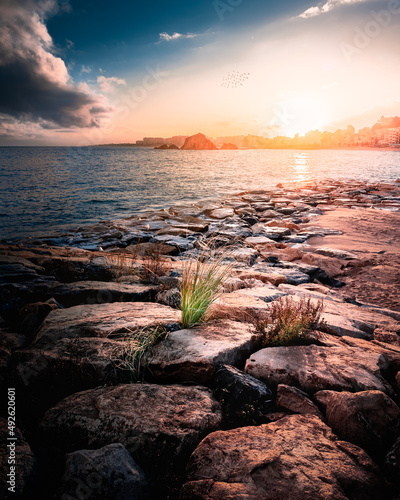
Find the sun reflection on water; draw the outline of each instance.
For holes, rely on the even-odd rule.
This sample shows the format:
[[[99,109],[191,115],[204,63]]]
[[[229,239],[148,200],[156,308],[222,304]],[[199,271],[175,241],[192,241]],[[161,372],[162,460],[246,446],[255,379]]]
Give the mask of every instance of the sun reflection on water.
[[[293,172],[294,176],[294,180],[298,182],[304,182],[310,179],[311,168],[308,162],[308,154],[303,152],[294,154],[294,165],[293,163],[294,170]]]

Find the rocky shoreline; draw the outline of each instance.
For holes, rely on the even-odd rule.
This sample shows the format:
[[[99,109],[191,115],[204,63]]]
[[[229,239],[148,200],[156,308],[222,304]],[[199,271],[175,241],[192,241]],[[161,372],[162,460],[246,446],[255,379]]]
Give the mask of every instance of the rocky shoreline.
[[[400,407],[400,301],[399,296],[400,183],[344,182],[331,180],[242,193],[224,199],[150,212],[125,220],[95,224],[71,238],[70,246],[58,247],[51,241],[34,240],[0,245],[0,382],[3,392],[15,387],[17,423],[17,465],[16,494],[5,490],[5,498],[172,499],[188,500],[347,499],[395,499],[400,497]],[[209,321],[182,331],[179,292],[183,262],[212,241],[216,253],[225,251],[234,271],[212,309]],[[278,297],[309,298],[313,304],[323,300],[324,333],[315,332],[309,345],[262,348],[259,336],[247,318],[254,314],[265,315]],[[148,353],[145,371],[140,380],[129,384],[116,369],[112,355],[125,341],[115,337],[151,325],[161,325],[169,334]],[[1,409],[1,475],[6,485],[8,414]]]

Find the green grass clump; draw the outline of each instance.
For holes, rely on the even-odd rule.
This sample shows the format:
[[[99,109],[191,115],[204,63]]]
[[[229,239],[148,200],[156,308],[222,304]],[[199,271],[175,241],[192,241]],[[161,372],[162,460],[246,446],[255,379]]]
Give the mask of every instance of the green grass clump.
[[[301,297],[299,301],[292,297],[286,296],[278,299],[271,303],[267,318],[262,320],[257,319],[254,323],[256,331],[262,335],[264,346],[281,346],[300,345],[309,343],[311,332],[317,330],[325,330],[325,323],[321,319],[321,315],[323,308],[323,302],[319,301],[315,304],[312,303],[310,298]]]
[[[224,262],[228,255],[219,249],[217,256],[211,246],[205,246],[197,256],[193,255],[189,260],[184,262],[181,289],[182,328],[188,328],[204,320],[211,305],[218,297],[225,281],[229,278],[230,274],[234,267],[233,263],[227,263]]]
[[[125,334],[113,339],[121,342],[121,344],[116,346],[111,355],[111,360],[118,378],[123,380],[132,382],[140,379],[143,375],[146,367],[147,355],[152,347],[167,336],[167,330],[161,325],[154,325],[152,326],[144,327],[129,331]]]

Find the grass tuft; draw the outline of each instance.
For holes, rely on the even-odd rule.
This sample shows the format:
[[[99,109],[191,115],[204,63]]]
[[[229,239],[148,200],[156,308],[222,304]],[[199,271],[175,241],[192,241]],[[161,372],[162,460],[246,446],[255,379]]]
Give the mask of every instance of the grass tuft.
[[[116,346],[111,355],[111,360],[118,375],[122,380],[131,382],[139,380],[143,375],[146,367],[147,355],[152,347],[167,336],[167,330],[161,325],[154,325],[152,326],[144,327],[128,331],[127,333],[113,339],[121,342],[121,345]]]
[[[227,253],[221,252],[216,256],[212,246],[205,246],[197,255],[193,254],[191,258],[184,262],[181,289],[182,328],[188,328],[197,324],[204,320],[211,304],[217,299],[222,289],[224,283],[229,278],[234,266],[233,262],[226,264]]]
[[[300,300],[296,300],[292,297],[286,296],[278,299],[272,302],[269,311],[268,318],[260,319],[255,316],[253,320],[253,324],[257,332],[261,334],[264,346],[285,346],[306,344],[309,343],[311,331],[320,330],[326,331],[325,324],[321,317],[323,306],[322,300],[315,304],[312,303],[310,298],[301,297]]]

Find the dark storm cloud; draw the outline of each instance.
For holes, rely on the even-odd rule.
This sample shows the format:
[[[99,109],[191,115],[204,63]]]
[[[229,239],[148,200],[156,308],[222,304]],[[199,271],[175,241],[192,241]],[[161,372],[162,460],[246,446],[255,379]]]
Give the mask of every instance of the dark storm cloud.
[[[60,3],[55,0],[1,0],[0,7],[0,112],[23,121],[46,122],[64,128],[98,126],[98,117],[106,111],[101,97],[93,94],[84,85],[80,88],[73,83],[63,60],[55,54],[53,42],[46,28],[45,21],[48,16],[53,14],[60,8],[66,8],[68,4],[64,2]]]

